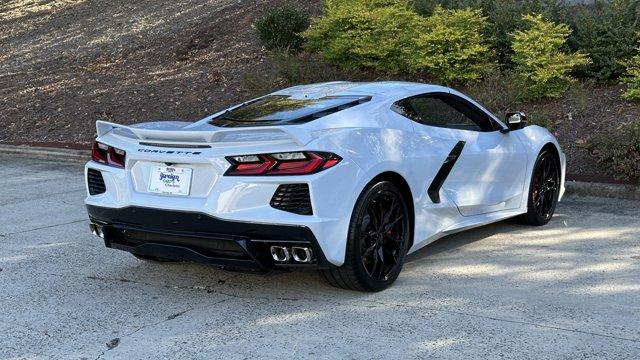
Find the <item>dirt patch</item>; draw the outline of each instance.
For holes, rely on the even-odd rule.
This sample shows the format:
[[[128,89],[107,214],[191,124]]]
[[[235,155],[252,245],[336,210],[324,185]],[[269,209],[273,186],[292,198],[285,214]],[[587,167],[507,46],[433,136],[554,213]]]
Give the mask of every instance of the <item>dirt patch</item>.
[[[242,86],[242,75],[260,66],[266,53],[258,44],[252,25],[265,8],[281,2],[272,0],[245,1],[211,0],[170,1],[166,0],[131,0],[114,2],[70,0],[46,0],[36,1],[14,0],[0,4],[0,125],[0,142],[58,142],[86,144],[91,142],[95,133],[95,120],[100,119],[125,123],[173,119],[194,120],[248,96]],[[319,0],[303,6],[312,14],[319,12]]]
[[[587,179],[586,175],[594,175],[598,178],[611,180],[611,177],[604,175],[593,157],[588,154],[587,145],[592,136],[604,132],[620,131],[620,126],[632,122],[640,122],[640,106],[636,103],[625,101],[620,97],[625,87],[621,85],[597,86],[581,85],[576,85],[562,99],[523,105],[523,110],[532,115],[546,118],[549,123],[549,127],[559,140],[568,158],[568,173],[578,175],[576,179]]]

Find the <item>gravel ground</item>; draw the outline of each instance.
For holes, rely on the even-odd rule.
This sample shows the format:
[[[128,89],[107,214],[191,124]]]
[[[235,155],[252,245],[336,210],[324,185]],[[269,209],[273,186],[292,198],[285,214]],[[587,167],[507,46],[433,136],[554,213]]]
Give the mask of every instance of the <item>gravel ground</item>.
[[[214,268],[193,264],[159,264],[140,261],[126,253],[104,248],[99,239],[90,235],[82,201],[85,195],[80,165],[5,157],[0,157],[0,308],[0,358],[58,358],[81,359],[110,358],[274,358],[291,357],[322,358],[408,358],[453,359],[459,358],[568,359],[636,359],[640,357],[640,208],[637,202],[591,198],[568,198],[559,205],[556,216],[547,227],[531,228],[504,222],[446,237],[412,255],[394,287],[377,294],[362,294],[327,287],[315,273],[280,273],[267,276],[224,272]]]

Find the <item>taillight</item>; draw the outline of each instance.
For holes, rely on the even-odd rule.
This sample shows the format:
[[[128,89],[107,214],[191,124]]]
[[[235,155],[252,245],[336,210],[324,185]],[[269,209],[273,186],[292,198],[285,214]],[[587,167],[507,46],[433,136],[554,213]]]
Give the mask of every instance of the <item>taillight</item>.
[[[100,163],[116,167],[124,168],[125,165],[126,153],[125,151],[120,149],[103,144],[99,142],[94,142],[92,149],[92,160]]]
[[[332,153],[322,152],[310,152],[294,152],[265,154],[234,156],[230,156],[226,158],[232,165],[224,175],[239,176],[283,175],[303,175],[315,173],[334,166],[342,160],[338,155]]]

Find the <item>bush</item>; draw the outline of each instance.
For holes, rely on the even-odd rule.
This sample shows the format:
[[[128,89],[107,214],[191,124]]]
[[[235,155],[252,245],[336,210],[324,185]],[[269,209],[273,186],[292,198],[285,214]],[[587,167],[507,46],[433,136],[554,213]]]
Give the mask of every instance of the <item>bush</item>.
[[[635,44],[639,37],[637,33],[640,29],[640,0],[596,0],[589,4],[577,4],[573,2],[558,0],[446,0],[442,1],[432,0],[414,0],[414,7],[421,15],[430,16],[439,3],[446,9],[476,8],[481,9],[487,18],[488,25],[485,30],[485,35],[493,52],[502,68],[512,68],[511,33],[523,29],[522,15],[533,13],[542,14],[545,18],[555,22],[568,24],[573,31],[567,42],[569,48],[589,55],[593,62],[579,68],[580,75],[596,78],[600,80],[615,79],[624,73],[624,68],[621,63],[630,59],[633,55]]]
[[[592,62],[580,69],[582,74],[602,80],[619,78],[625,72],[624,63],[633,57],[636,43],[639,38],[637,32],[640,28],[639,24],[640,0],[614,0],[610,1],[597,1],[593,6],[584,5],[575,7],[567,21],[575,31],[569,39],[569,43],[573,49],[577,49],[588,54]]]
[[[417,56],[414,60],[414,69],[426,71],[438,80],[448,84],[455,82],[465,82],[479,78],[486,71],[488,48],[484,43],[482,33],[486,25],[486,18],[482,16],[480,10],[465,9],[455,10],[446,10],[438,5],[431,16],[426,19],[417,41],[417,50],[411,49]]]
[[[516,72],[525,83],[528,89],[527,94],[530,99],[547,98],[558,98],[566,91],[573,79],[569,76],[569,72],[578,66],[589,64],[589,59],[582,53],[567,54],[561,50],[571,32],[567,25],[545,21],[541,15],[524,15],[523,20],[531,25],[529,29],[516,31],[513,35],[514,40],[512,46],[514,52],[513,60],[516,65]]]
[[[597,135],[589,142],[588,146],[591,153],[598,161],[601,167],[609,174],[618,179],[640,181],[640,123],[631,123],[622,126],[614,131],[607,132],[603,132]]]
[[[529,13],[539,13],[550,19],[560,19],[566,8],[563,1],[553,0],[522,0],[518,1],[508,0],[446,0],[442,1],[432,0],[414,0],[414,6],[419,13],[426,16],[432,15],[439,4],[448,9],[459,9],[470,8],[481,9],[487,19],[487,25],[484,30],[484,34],[492,51],[502,68],[510,69],[513,65],[511,60],[513,53],[511,46],[512,39],[511,34],[515,31],[523,28],[522,15]]]
[[[414,0],[413,5],[416,11],[420,14],[424,16],[431,16],[435,11],[436,7],[440,6],[445,9],[459,9],[470,8],[481,9],[486,10],[486,5],[491,5],[485,3],[491,3],[491,1],[481,0]]]
[[[622,97],[628,100],[640,100],[640,47],[638,47],[638,52],[633,58],[633,59],[626,64],[627,68],[626,76],[623,80],[628,86]]]
[[[304,13],[291,5],[285,4],[270,9],[257,21],[255,25],[259,40],[268,50],[281,50],[285,49],[293,51],[299,50],[302,46],[304,41],[300,34],[308,28],[310,22],[308,16]]]
[[[479,10],[445,10],[438,6],[431,17],[424,18],[411,9],[407,1],[397,0],[384,0],[366,1],[362,0],[342,1],[326,1],[326,15],[319,19],[314,20],[311,26],[304,34],[308,41],[307,47],[310,51],[319,53],[328,61],[343,68],[352,69],[362,67],[395,74],[424,71],[438,80],[447,83],[468,81],[480,77],[485,67],[488,48],[483,42],[482,31],[486,23]]]
[[[407,72],[411,71],[412,59],[415,55],[415,43],[414,39],[418,37],[423,19],[408,7],[407,3],[403,1],[384,0],[368,1],[364,0],[342,1],[326,1],[325,16],[314,20],[311,26],[303,35],[308,41],[307,48],[312,51],[320,54],[327,60],[344,68],[351,69],[361,67],[394,73]]]

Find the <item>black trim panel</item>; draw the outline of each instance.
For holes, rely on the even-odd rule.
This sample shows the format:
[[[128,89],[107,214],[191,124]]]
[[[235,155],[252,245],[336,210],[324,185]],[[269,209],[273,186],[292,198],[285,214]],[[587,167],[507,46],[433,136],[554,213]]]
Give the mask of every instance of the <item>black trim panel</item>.
[[[434,203],[440,203],[440,198],[439,193],[441,188],[452,169],[459,157],[465,145],[465,141],[459,141],[454,147],[449,154],[445,160],[443,164],[437,173],[428,189],[428,194],[431,199]]]
[[[105,246],[141,255],[154,256],[185,261],[191,261],[221,266],[247,268],[259,270],[278,268],[300,267],[317,269],[334,267],[326,259],[312,231],[305,226],[261,224],[222,220],[202,213],[174,211],[137,207],[130,207],[118,209],[86,205],[91,222],[102,226],[105,237]],[[275,263],[269,253],[269,245],[289,246],[293,244],[312,247],[316,260],[313,264]]]
[[[308,184],[304,183],[298,184],[285,184],[279,185],[270,202],[270,206],[276,209],[302,215],[313,215],[313,211],[311,202]]]
[[[103,177],[101,172],[90,167],[87,171],[87,183],[89,191],[89,194],[93,196],[96,195],[102,194],[106,192],[106,188]]]
[[[139,145],[152,147],[171,148],[211,148],[211,146],[210,145],[200,144],[178,144],[162,143],[148,142],[144,142],[140,141]]]

